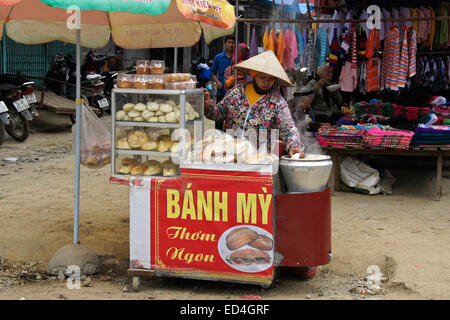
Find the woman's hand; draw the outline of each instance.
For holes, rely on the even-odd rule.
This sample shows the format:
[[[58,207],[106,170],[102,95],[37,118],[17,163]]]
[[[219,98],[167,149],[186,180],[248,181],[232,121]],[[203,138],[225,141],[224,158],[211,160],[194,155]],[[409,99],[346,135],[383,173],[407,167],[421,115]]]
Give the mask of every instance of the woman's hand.
[[[300,158],[304,158],[305,156],[305,155],[302,149],[300,148],[290,148],[289,151],[289,155],[291,158],[297,153],[301,154],[300,155]]]

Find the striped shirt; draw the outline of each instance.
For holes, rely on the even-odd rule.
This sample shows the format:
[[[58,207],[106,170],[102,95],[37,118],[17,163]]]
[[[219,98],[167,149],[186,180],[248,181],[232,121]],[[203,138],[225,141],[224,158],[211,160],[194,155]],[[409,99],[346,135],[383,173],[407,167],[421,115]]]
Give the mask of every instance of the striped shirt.
[[[409,74],[409,61],[408,34],[406,26],[403,27],[404,33],[400,61],[397,84],[399,88],[404,88],[406,85],[406,80]]]
[[[409,78],[415,77],[416,73],[416,64],[417,46],[416,29],[413,27],[409,29],[409,51],[410,55],[409,64]]]
[[[378,29],[372,29],[369,34],[367,45],[367,50],[366,54],[367,60],[367,91],[370,92],[379,90],[379,82],[378,63],[379,65],[378,51],[380,48],[380,34]]]
[[[390,30],[387,34],[385,38],[384,58],[383,61],[381,73],[381,89],[390,89],[394,91],[398,91],[399,66],[400,62],[399,30],[398,26],[392,26]]]

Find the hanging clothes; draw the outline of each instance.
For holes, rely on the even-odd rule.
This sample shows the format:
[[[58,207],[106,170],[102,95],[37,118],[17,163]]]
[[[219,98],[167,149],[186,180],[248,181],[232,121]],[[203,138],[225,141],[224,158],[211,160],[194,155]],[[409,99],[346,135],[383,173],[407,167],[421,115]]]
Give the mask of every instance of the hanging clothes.
[[[285,36],[286,46],[284,54],[285,68],[287,69],[291,68],[293,69],[295,65],[294,61],[295,61],[298,55],[298,49],[297,45],[298,41],[296,35],[294,31],[290,29],[286,29]]]
[[[381,89],[390,89],[394,91],[398,91],[398,84],[397,86],[400,57],[399,32],[398,26],[392,26],[385,39],[384,57],[382,65],[381,79],[380,82]]]
[[[307,47],[306,61],[307,69],[307,76],[310,77],[314,75],[316,70],[315,71],[316,66],[315,53],[314,39],[314,35],[312,30],[310,30],[308,34],[307,42],[308,40]]]
[[[295,60],[295,64],[301,66],[299,65],[303,65],[304,47],[304,42],[302,33],[298,30],[295,30],[295,34],[297,39],[297,44],[298,54],[296,59]]]
[[[412,26],[409,30],[409,51],[410,55],[409,60],[409,78],[413,78],[416,74],[416,63],[417,47],[416,30]]]
[[[352,36],[351,49],[351,60],[346,62],[342,70],[341,75],[339,80],[340,86],[341,91],[346,92],[353,92],[356,88],[358,83],[357,66],[357,43],[356,28],[353,23],[351,26],[350,32]]]
[[[367,91],[370,92],[379,90],[379,64],[378,51],[381,47],[380,42],[380,32],[376,29],[372,29],[369,35],[367,42],[367,48],[366,52],[367,62]]]
[[[326,62],[326,58],[328,57],[329,53],[329,47],[328,42],[327,31],[326,27],[321,27],[318,34],[315,45],[317,50],[317,66],[321,66],[325,64]]]
[[[338,60],[339,50],[340,48],[337,35],[337,28],[334,28],[333,38],[332,41],[330,50],[329,61],[330,67],[336,67]]]
[[[258,47],[256,35],[256,29],[254,26],[252,33],[250,44],[249,53],[249,58],[250,58],[257,55],[258,53]]]
[[[409,72],[409,58],[408,37],[408,33],[407,28],[405,25],[403,28],[403,39],[401,51],[399,68],[397,84],[399,88],[403,88],[406,86],[406,82]]]
[[[283,67],[284,68],[286,68],[284,59],[284,55],[286,46],[283,30],[280,30],[280,32],[276,42],[276,55],[280,63]]]
[[[273,27],[269,35],[269,38],[272,42],[274,47],[273,51],[275,54],[276,56],[277,50],[277,39],[276,32],[274,28]]]
[[[269,35],[268,26],[267,28],[266,26],[265,31],[263,38],[263,47],[265,50],[269,50],[268,46],[269,44]]]

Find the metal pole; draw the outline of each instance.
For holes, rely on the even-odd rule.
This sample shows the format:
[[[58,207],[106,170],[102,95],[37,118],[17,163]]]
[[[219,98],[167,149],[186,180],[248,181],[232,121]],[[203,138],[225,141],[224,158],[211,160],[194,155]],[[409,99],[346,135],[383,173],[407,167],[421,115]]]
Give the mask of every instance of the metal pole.
[[[238,38],[238,23],[236,19],[235,26],[235,56],[236,62],[235,62],[237,65],[238,49],[238,43],[239,45]],[[240,16],[239,15],[239,0],[236,0],[236,17]],[[238,74],[236,69],[234,70],[235,80],[235,85],[237,85],[238,81]]]
[[[6,27],[6,23],[4,24],[3,33],[2,49],[3,61],[3,73],[6,74],[7,72],[7,40]]]
[[[74,218],[74,232],[73,241],[74,245],[79,244],[79,209],[80,187],[80,152],[81,114],[81,103],[80,99],[81,83],[81,41],[80,18],[80,11],[77,11],[76,47],[76,141],[75,146],[76,150],[75,155],[75,195]]]
[[[178,55],[178,49],[176,46],[174,49],[174,73],[177,73],[177,69]]]

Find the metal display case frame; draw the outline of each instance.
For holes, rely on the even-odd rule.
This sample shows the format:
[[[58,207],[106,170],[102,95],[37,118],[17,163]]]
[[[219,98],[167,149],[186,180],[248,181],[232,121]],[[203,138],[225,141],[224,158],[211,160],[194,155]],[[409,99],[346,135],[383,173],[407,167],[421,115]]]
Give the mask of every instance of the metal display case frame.
[[[112,145],[111,176],[121,178],[132,175],[118,174],[115,172],[117,155],[131,155],[155,157],[170,157],[173,152],[146,151],[129,149],[127,150],[116,149],[116,127],[119,126],[129,127],[136,130],[140,128],[173,129],[186,129],[189,127],[194,126],[195,121],[201,121],[201,136],[203,139],[204,129],[204,94],[203,89],[178,90],[156,89],[142,89],[120,88],[115,88],[112,92],[112,137],[113,141]],[[194,109],[199,113],[200,117],[194,120],[186,121],[185,117],[180,116],[179,123],[142,122],[122,121],[116,121],[117,103],[117,94],[134,94],[152,96],[152,95],[163,96],[179,96],[180,115],[186,115],[186,108],[187,96],[201,94],[200,105],[200,110],[197,110],[195,105]],[[155,176],[147,176],[154,178],[169,178],[171,177]],[[174,177],[179,177],[179,175],[175,175]]]

